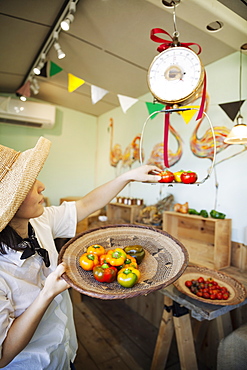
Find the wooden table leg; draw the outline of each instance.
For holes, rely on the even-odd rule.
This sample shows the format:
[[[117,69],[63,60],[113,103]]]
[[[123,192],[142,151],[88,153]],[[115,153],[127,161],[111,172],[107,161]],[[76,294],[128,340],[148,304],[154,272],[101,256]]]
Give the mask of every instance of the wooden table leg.
[[[217,329],[218,333],[219,341],[224,338],[228,335],[233,331],[231,319],[230,312],[228,312],[223,315],[220,316],[215,319],[217,324]]]
[[[164,308],[158,335],[157,339],[154,353],[151,368],[151,370],[164,370],[167,360],[171,344],[172,338],[174,333],[173,314],[172,309],[168,312],[166,308]],[[165,307],[172,306],[173,302],[168,296],[164,296],[164,303]]]
[[[193,337],[191,325],[191,321],[189,313],[178,317],[173,316],[175,330],[178,349],[180,362],[181,370],[198,370],[196,356]]]

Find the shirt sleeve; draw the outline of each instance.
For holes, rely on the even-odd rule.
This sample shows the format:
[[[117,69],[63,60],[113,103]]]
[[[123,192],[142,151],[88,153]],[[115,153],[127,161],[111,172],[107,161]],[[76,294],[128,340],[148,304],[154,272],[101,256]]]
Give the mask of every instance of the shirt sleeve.
[[[44,212],[40,217],[36,219],[32,219],[32,223],[37,224],[38,227],[42,227],[46,228],[48,224],[51,231],[54,239],[57,238],[70,238],[74,236],[76,232],[77,218],[76,205],[74,201],[72,202],[64,202],[59,206],[55,206],[45,207]]]
[[[0,279],[0,287],[1,285],[0,292],[0,358],[2,358],[2,345],[7,335],[7,333],[14,320],[14,309],[10,299],[9,298],[6,292],[10,290],[5,281],[1,278]]]

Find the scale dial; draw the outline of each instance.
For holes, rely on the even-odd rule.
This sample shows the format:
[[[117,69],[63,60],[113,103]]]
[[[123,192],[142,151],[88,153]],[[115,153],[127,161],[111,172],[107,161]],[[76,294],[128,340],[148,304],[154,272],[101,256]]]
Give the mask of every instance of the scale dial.
[[[155,57],[149,68],[148,75],[148,86],[153,96],[160,102],[165,104],[174,105],[178,104],[181,105],[186,104],[191,100],[198,97],[203,84],[204,74],[204,68],[199,58],[195,52],[190,49],[183,47],[171,47]]]

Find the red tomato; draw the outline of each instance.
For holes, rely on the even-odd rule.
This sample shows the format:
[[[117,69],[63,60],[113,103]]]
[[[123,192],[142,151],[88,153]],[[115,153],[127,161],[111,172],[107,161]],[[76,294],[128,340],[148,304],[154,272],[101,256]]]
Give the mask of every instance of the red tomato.
[[[195,183],[197,179],[197,175],[196,173],[191,171],[186,171],[188,172],[183,172],[181,175],[181,181],[186,184],[191,184]]]
[[[220,300],[224,297],[223,296],[222,293],[217,293],[216,296],[217,299]]]
[[[200,283],[204,283],[204,278],[202,277],[200,277],[196,280]]]
[[[167,171],[163,171],[158,174],[162,177],[161,178],[159,181],[161,183],[168,183],[173,182],[175,177],[174,178],[174,174],[170,171],[166,170]]]
[[[227,292],[223,293],[222,296],[223,300],[227,300],[229,297],[229,293]]]
[[[192,282],[189,280],[185,282],[185,284],[187,287],[191,287],[192,286]]]
[[[206,292],[204,293],[203,294],[203,298],[208,299],[210,298],[210,294]]]
[[[210,296],[211,301],[212,300],[216,299],[216,294],[211,293]]]

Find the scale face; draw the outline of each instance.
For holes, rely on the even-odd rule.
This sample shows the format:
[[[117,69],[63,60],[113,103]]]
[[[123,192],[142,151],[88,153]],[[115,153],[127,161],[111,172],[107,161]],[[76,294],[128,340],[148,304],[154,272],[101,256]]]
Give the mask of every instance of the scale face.
[[[173,105],[179,104],[180,105],[187,104],[193,97],[197,98],[202,88],[204,76],[204,69],[200,59],[195,52],[188,48],[176,46],[165,50],[155,57],[150,66],[148,72],[148,77],[147,75],[149,89],[154,97],[161,103]]]

